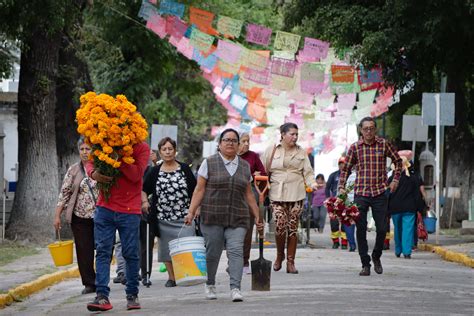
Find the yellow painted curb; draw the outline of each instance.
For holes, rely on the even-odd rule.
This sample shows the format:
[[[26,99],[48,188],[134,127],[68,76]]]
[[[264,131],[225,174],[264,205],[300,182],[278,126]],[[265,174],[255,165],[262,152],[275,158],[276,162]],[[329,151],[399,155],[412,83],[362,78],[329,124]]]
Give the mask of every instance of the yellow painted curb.
[[[15,301],[20,301],[25,298],[32,294],[37,292],[47,287],[60,282],[66,279],[71,278],[75,278],[80,276],[79,271],[77,266],[66,270],[58,271],[54,273],[44,275],[33,281],[26,283],[20,285],[8,291],[8,294],[4,294],[0,295],[0,309],[1,309]]]
[[[440,246],[436,246],[431,244],[419,244],[418,249],[426,251],[430,251],[439,255],[445,260],[458,263],[468,267],[474,268],[474,259],[464,253],[456,252],[449,250]]]

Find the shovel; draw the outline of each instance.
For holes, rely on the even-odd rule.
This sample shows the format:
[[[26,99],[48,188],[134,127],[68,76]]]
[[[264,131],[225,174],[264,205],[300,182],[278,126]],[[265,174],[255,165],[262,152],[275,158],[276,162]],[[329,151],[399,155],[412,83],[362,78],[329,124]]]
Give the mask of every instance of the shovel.
[[[270,291],[270,282],[272,262],[263,258],[263,241],[264,243],[263,234],[259,231],[259,259],[251,261],[252,281],[252,290],[257,291]],[[256,176],[255,179],[255,185],[260,197],[260,207],[263,208],[263,198],[265,193],[268,189],[268,177]],[[260,190],[259,186],[257,185],[257,181],[266,181],[266,185],[264,189]]]

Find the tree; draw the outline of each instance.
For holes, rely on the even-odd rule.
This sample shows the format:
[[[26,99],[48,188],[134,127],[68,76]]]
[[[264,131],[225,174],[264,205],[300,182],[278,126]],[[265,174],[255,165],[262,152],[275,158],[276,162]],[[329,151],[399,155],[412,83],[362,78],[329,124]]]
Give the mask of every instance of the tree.
[[[446,129],[445,166],[445,186],[461,186],[462,197],[456,217],[459,222],[466,217],[467,202],[474,190],[473,177],[474,163],[465,148],[473,148],[474,117],[473,92],[473,79],[474,61],[470,54],[474,33],[471,1],[463,0],[416,1],[404,0],[370,1],[361,0],[353,1],[343,0],[329,1],[297,0],[285,8],[285,27],[289,30],[330,41],[338,49],[351,47],[354,62],[369,67],[377,64],[384,66],[384,79],[386,83],[402,90],[410,80],[415,83],[414,89],[401,97],[400,103],[393,106],[397,110],[387,113],[395,121],[401,121],[401,117],[409,107],[421,101],[421,92],[438,92],[441,76],[446,75],[448,79],[447,92],[456,92],[456,125]]]
[[[146,28],[143,21],[137,15],[141,4],[134,1],[124,1],[119,3],[114,1],[96,2],[93,8],[86,15],[86,36],[84,45],[92,79],[97,91],[112,94],[125,94],[129,100],[135,103],[150,123],[169,124],[178,125],[178,133],[179,159],[189,163],[200,161],[202,141],[210,138],[210,129],[212,125],[223,125],[226,120],[226,111],[215,99],[210,85],[202,78],[200,70],[196,63],[179,55],[171,45]]]
[[[79,12],[74,2],[58,1],[18,1],[3,3],[0,9],[0,24],[3,35],[11,40],[18,40],[21,48],[20,77],[18,99],[19,170],[19,179],[11,216],[6,232],[11,239],[17,237],[38,240],[54,235],[51,226],[54,213],[53,211],[59,189],[58,184],[58,165],[56,143],[55,114],[59,54],[61,47],[61,33],[66,22],[73,16]]]

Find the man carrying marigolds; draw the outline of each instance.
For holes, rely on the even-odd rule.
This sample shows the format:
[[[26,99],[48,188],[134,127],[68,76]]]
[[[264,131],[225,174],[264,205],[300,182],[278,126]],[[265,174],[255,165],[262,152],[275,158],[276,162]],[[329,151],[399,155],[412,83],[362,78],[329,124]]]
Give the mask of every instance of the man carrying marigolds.
[[[147,135],[147,126],[145,121],[133,105],[123,96],[119,95],[115,98],[104,94],[98,95],[90,91],[81,97],[81,106],[76,115],[78,123],[78,132],[86,136],[86,141],[92,145],[92,158],[86,166],[87,174],[98,183],[100,190],[94,221],[94,229],[96,248],[96,298],[86,305],[89,311],[105,311],[113,309],[109,299],[110,263],[116,229],[118,230],[122,246],[122,254],[126,262],[126,271],[127,281],[125,290],[127,301],[127,309],[141,309],[138,299],[139,248],[139,229],[142,202],[141,198],[142,178],[147,165],[150,149],[148,145],[143,142]]]

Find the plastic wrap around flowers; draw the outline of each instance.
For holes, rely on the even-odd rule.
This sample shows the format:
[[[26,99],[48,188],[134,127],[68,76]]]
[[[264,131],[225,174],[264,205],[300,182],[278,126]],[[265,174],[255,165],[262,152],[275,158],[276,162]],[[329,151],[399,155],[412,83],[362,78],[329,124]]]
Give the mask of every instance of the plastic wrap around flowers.
[[[337,197],[333,197],[327,198],[324,202],[324,204],[327,209],[329,216],[331,220],[337,219],[343,224],[349,226],[356,223],[360,216],[359,210],[357,206],[354,202],[349,202],[347,198],[348,196],[347,192],[343,194],[339,194]]]
[[[94,168],[98,170],[101,174],[114,177],[113,183],[98,183],[99,188],[103,193],[107,200],[110,195],[110,189],[115,182],[120,173],[119,169],[122,163],[130,164],[134,164],[133,151],[133,146],[144,141],[148,136],[146,120],[136,110],[136,106],[129,102],[124,95],[117,95],[116,98],[106,94],[100,94],[98,95],[94,92],[88,92],[80,97],[81,106],[76,113],[76,120],[78,124],[77,132],[85,136],[85,142],[90,145],[92,149],[91,158],[94,162]]]

